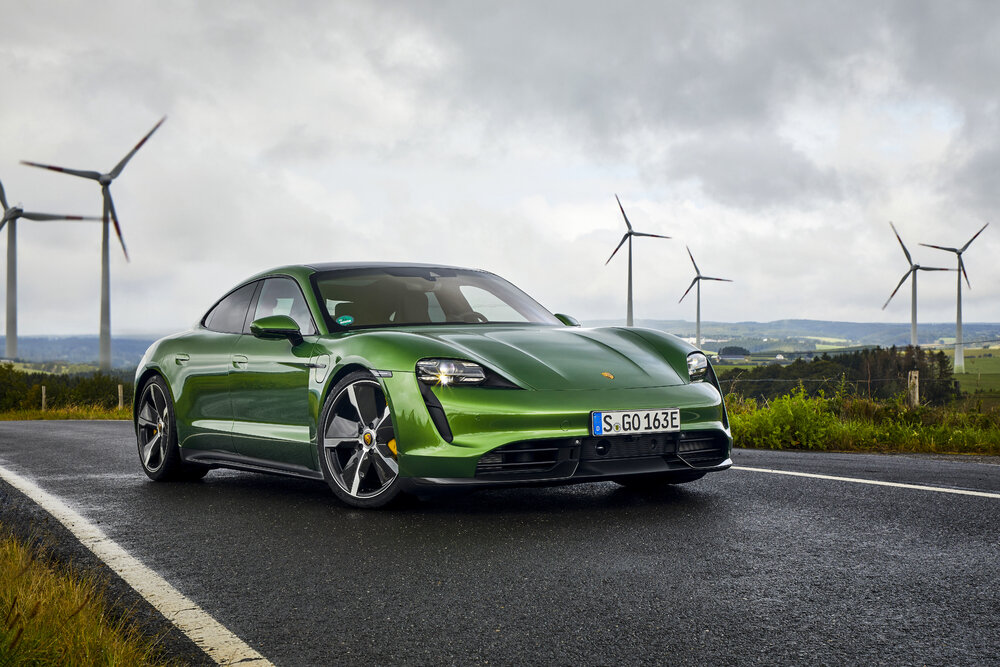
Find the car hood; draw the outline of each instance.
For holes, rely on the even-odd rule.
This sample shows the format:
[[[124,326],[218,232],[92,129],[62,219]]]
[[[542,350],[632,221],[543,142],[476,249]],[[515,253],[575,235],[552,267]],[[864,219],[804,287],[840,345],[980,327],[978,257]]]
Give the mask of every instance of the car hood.
[[[634,331],[617,328],[588,329],[538,326],[534,327],[504,328],[484,327],[482,331],[436,329],[423,331],[411,329],[411,334],[437,341],[454,350],[456,356],[484,363],[495,371],[529,388],[540,390],[661,387],[687,383],[664,358],[663,353]]]

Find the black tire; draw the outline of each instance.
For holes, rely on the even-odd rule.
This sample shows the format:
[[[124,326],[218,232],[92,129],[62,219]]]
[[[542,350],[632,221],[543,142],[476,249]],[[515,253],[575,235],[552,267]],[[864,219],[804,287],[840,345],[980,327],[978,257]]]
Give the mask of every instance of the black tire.
[[[647,491],[653,490],[667,486],[692,482],[700,479],[705,476],[706,472],[692,471],[676,471],[671,472],[637,475],[617,478],[613,480],[620,485],[631,489]]]
[[[146,475],[155,481],[171,481],[194,480],[204,477],[209,469],[205,467],[186,464],[181,460],[177,443],[176,422],[172,397],[165,381],[157,375],[150,378],[144,385],[139,398],[136,423],[136,435],[140,462]]]
[[[358,371],[344,376],[329,393],[321,415],[317,438],[318,456],[323,476],[338,499],[348,506],[367,509],[383,507],[397,498],[402,489],[395,455],[390,447],[390,442],[395,440],[392,416],[381,383],[370,372]]]

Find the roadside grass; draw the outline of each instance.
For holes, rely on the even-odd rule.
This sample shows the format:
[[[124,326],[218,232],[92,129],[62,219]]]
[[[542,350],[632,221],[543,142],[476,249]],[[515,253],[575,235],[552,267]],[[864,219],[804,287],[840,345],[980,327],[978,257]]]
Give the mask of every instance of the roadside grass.
[[[86,405],[71,405],[63,407],[48,409],[44,411],[37,409],[18,409],[0,412],[0,421],[39,420],[132,420],[132,406],[126,406],[122,408],[105,408],[100,406]]]
[[[809,397],[801,385],[790,393],[762,404],[753,399],[730,394],[726,398],[734,438],[738,446],[765,449],[801,449],[823,451],[861,451],[872,452],[1000,455],[1000,407],[985,408],[973,397],[966,399],[964,406],[908,408],[901,397],[895,401],[877,401],[839,391],[832,398],[824,395]]]
[[[99,580],[72,567],[55,566],[47,560],[44,554],[13,537],[0,524],[0,667],[16,665],[180,665],[179,661],[166,659],[150,639],[142,635],[128,616],[115,618],[109,615],[105,589]]]

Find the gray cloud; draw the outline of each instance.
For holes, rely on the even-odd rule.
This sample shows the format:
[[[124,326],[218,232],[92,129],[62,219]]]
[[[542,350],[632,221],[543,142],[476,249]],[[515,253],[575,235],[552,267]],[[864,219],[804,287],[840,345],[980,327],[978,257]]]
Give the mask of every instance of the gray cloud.
[[[737,283],[712,293],[710,309],[733,320],[791,317],[905,318],[902,310],[884,314],[879,307],[899,276],[888,219],[900,221],[908,241],[946,242],[942,220],[952,221],[959,237],[996,211],[1000,161],[1000,101],[994,83],[1000,75],[1000,10],[977,2],[601,2],[481,3],[458,2],[336,3],[189,3],[117,2],[101,5],[38,1],[7,6],[0,61],[9,102],[0,109],[0,176],[12,197],[53,210],[87,213],[100,204],[96,187],[17,166],[22,157],[84,168],[109,168],[164,112],[171,117],[114,188],[134,263],[113,260],[115,330],[182,327],[199,314],[191,292],[210,298],[252,271],[284,262],[372,258],[475,264],[509,276],[548,305],[586,319],[620,315],[625,267],[600,267],[622,232],[612,193],[621,192],[640,228],[672,234],[677,240],[637,250],[636,300],[645,316],[690,316],[676,301],[690,279],[684,245]],[[67,276],[96,276],[97,254],[88,235],[39,231],[22,237],[23,324],[39,331],[75,330],[96,320],[96,287]],[[966,308],[970,318],[996,319],[1000,273],[981,262]],[[951,286],[922,281],[922,320],[951,318]],[[1000,245],[985,233],[975,251],[985,258],[1000,251]],[[143,294],[158,285],[164,306],[151,310]],[[66,303],[31,305],[46,294],[66,293]],[[780,304],[767,295],[782,289]]]

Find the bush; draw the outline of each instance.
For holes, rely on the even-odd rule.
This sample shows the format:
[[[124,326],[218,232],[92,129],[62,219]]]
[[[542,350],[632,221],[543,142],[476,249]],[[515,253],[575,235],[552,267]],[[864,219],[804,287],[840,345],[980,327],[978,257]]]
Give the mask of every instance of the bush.
[[[734,439],[738,446],[752,448],[857,451],[979,454],[1000,455],[1000,409],[971,411],[946,407],[908,407],[901,395],[887,402],[851,395],[844,384],[829,399],[821,390],[817,396],[809,396],[801,384],[790,393],[760,404],[754,399],[731,394],[726,397]]]
[[[29,373],[17,370],[11,363],[0,363],[0,412],[37,409],[41,407],[42,386],[46,386],[46,402],[48,408],[60,408],[72,406],[90,406],[108,409],[118,408],[118,384],[123,385],[123,397],[125,406],[131,407],[133,380],[122,374],[111,374],[99,372],[62,375],[39,373]]]

